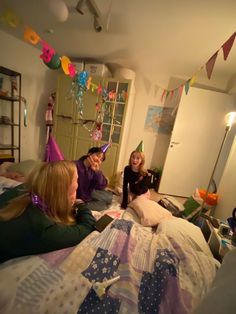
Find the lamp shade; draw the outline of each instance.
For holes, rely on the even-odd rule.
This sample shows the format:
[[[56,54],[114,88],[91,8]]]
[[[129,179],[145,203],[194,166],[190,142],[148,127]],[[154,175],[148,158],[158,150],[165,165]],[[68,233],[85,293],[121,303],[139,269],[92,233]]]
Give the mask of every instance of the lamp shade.
[[[236,112],[230,112],[228,113],[227,113],[225,117],[226,127],[227,127],[231,128],[232,126],[236,121]]]

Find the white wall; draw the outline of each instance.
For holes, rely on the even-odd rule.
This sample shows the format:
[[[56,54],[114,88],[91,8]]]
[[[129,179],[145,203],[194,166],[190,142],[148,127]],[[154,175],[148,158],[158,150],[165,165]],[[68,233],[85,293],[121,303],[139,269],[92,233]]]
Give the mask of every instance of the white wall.
[[[159,90],[156,84],[142,75],[142,73],[137,72],[135,80],[135,92],[133,110],[129,124],[129,135],[126,146],[124,151],[123,166],[127,164],[130,156],[131,152],[137,147],[141,140],[143,140],[144,146],[144,150],[146,159],[145,166],[147,168],[154,167],[158,167],[162,168],[164,163],[165,158],[169,143],[170,134],[166,134],[156,133],[149,132],[144,129],[148,108],[150,105],[155,106],[168,106],[172,107],[174,104],[164,103],[161,102],[161,95],[163,91],[160,87]]]
[[[46,67],[40,58],[40,50],[35,47],[4,32],[0,31],[1,44],[0,55],[1,65],[21,73],[22,75],[22,96],[26,98],[28,107],[28,114],[27,118],[28,122],[28,127],[23,127],[23,113],[24,107],[22,104],[21,145],[21,160],[30,159],[43,159],[45,147],[45,124],[44,119],[48,101],[48,97],[51,92],[55,91],[57,72]]]
[[[234,139],[234,140],[228,160],[219,186],[218,193],[220,197],[219,202],[217,206],[215,211],[214,216],[220,219],[225,220],[232,215],[232,211],[236,206],[236,177],[235,173],[236,165],[236,135]]]

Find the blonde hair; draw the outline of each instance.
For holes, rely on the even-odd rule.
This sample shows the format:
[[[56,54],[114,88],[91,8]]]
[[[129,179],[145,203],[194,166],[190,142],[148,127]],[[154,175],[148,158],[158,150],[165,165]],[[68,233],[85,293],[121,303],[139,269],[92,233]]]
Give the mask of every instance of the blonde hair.
[[[57,162],[45,163],[35,169],[34,169],[28,177],[26,183],[29,192],[37,195],[47,207],[49,210],[48,216],[57,223],[70,224],[76,223],[72,211],[72,206],[68,196],[68,191],[77,170],[75,163],[71,161],[55,161]],[[22,197],[13,200],[4,208],[0,212],[0,220],[10,220],[19,216],[23,213],[30,201],[30,195],[23,195]]]
[[[129,159],[129,166],[131,166],[131,159],[134,153],[136,153],[140,154],[141,160],[142,160],[139,166],[139,173],[142,175],[147,173],[147,171],[144,167],[145,161],[145,156],[143,152],[137,151],[136,150],[132,151],[132,152]]]

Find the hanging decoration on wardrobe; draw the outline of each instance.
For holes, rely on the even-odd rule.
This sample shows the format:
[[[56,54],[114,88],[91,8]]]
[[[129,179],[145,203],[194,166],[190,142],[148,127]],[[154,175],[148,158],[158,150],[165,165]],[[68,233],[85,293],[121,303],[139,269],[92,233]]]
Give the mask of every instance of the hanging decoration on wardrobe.
[[[42,53],[40,56],[48,67],[52,69],[57,69],[61,66],[65,74],[70,76],[74,78],[77,73],[75,67],[68,57],[64,56],[60,57],[50,45],[49,45],[42,39],[39,36],[33,29],[28,26],[24,25],[24,39],[30,43],[34,45],[38,44],[40,42],[42,45]],[[169,90],[156,85],[156,89],[162,89],[161,102],[164,102],[167,98],[171,99],[175,96],[179,95],[180,97],[184,89],[187,96],[190,87],[195,83],[198,72],[199,72],[205,68],[207,75],[208,79],[211,79],[211,77],[218,54],[222,48],[223,52],[224,60],[227,60],[229,54],[234,43],[236,35],[236,30],[228,39],[207,61],[204,65],[200,67],[198,71],[192,75],[189,79],[175,89]],[[9,26],[14,28],[21,24],[22,24],[21,19],[11,10],[7,8],[0,17],[3,22]],[[92,77],[90,81],[91,91],[93,92],[97,90],[98,86],[92,82]]]

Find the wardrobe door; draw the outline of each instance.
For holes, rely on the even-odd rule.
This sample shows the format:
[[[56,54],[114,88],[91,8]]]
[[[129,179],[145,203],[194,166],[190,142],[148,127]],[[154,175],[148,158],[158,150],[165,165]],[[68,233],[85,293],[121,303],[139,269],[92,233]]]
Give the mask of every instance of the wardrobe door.
[[[55,107],[53,121],[54,119],[53,134],[59,147],[63,154],[66,159],[74,159],[74,140],[76,132],[75,125],[74,126],[75,107],[74,102],[71,91],[72,79],[64,74],[60,74],[58,78],[56,99],[56,103]]]
[[[130,80],[124,80],[108,79],[100,77],[93,77],[92,81],[96,86],[101,85],[107,91],[107,97],[102,105],[101,96],[96,91],[89,90],[85,92],[82,99],[82,103],[75,102],[75,98],[72,91],[72,79],[63,74],[58,77],[58,84],[55,113],[54,116],[54,127],[53,132],[57,142],[65,157],[65,158],[75,160],[86,154],[89,149],[94,146],[101,146],[105,144],[112,143],[106,152],[106,159],[101,168],[105,175],[109,178],[117,171],[118,164],[120,156],[120,151],[125,142],[123,136],[126,120],[125,118],[128,106],[129,98],[130,84]],[[98,102],[102,113],[102,137],[100,141],[94,141],[92,134],[96,124],[98,116],[97,104]]]
[[[96,105],[99,101],[99,96],[96,91],[87,90],[84,94],[82,102],[83,106],[82,110],[83,114],[81,117],[77,105],[77,111],[75,114],[75,129],[76,127],[74,142],[75,149],[74,150],[74,159],[77,159],[86,154],[91,147],[96,146],[100,146],[100,141],[99,143],[93,140],[92,136],[92,132],[95,126],[97,114]],[[98,86],[104,86],[104,78],[97,76],[92,77],[92,82]]]

